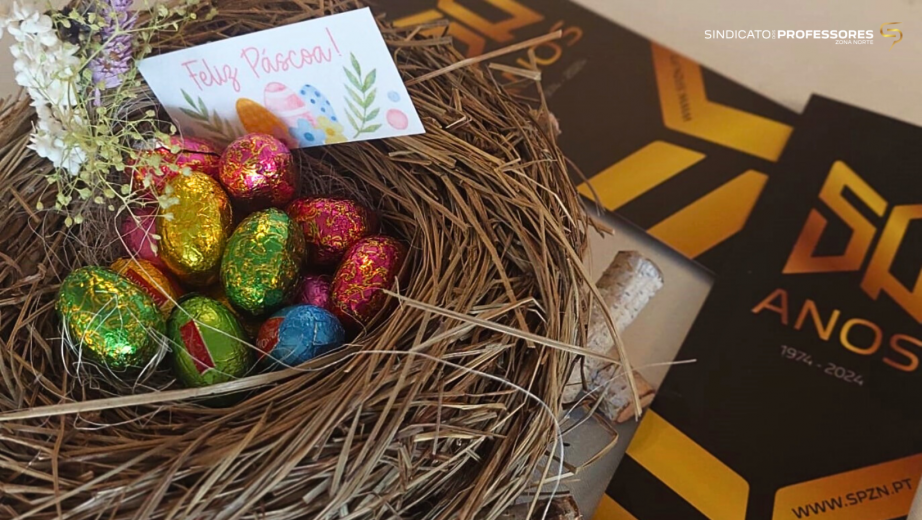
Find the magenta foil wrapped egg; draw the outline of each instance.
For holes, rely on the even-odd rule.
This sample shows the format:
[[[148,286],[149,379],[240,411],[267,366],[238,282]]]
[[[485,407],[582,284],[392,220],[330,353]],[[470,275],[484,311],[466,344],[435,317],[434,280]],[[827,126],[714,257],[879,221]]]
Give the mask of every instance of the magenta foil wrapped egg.
[[[218,179],[236,206],[246,212],[251,212],[274,207],[281,208],[290,202],[297,194],[298,180],[291,152],[283,142],[268,134],[251,133],[237,139],[226,148],[220,159]]]
[[[152,207],[143,207],[132,210],[130,214],[126,215],[121,225],[121,235],[123,246],[130,257],[143,259],[150,262],[159,269],[168,272],[168,268],[160,257],[157,242],[154,238],[156,231],[157,208]]]
[[[298,303],[316,306],[328,310],[332,310],[331,303],[331,292],[332,278],[327,275],[308,274],[302,277],[298,287],[296,297]]]
[[[293,220],[300,225],[305,237],[308,248],[307,265],[332,266],[336,265],[351,246],[363,238],[373,235],[378,231],[378,219],[372,211],[354,200],[334,197],[305,197],[294,200],[285,210]]]
[[[217,177],[221,152],[217,145],[205,139],[189,137],[171,136],[167,143],[154,139],[150,140],[140,145],[139,153],[140,157],[160,156],[160,166],[140,166],[136,160],[126,161],[127,169],[131,176],[135,190],[148,195],[160,194],[168,182],[186,168],[192,171],[203,173],[212,177]]]
[[[332,311],[345,327],[354,330],[364,327],[384,308],[388,301],[388,296],[381,289],[392,289],[407,256],[407,249],[399,240],[387,236],[377,235],[360,240],[347,251],[340,266],[334,275],[331,294]]]

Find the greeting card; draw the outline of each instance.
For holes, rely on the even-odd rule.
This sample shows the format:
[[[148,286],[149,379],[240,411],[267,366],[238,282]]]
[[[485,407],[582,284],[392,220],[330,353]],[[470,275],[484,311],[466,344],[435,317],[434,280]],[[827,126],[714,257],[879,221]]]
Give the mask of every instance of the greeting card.
[[[253,132],[272,134],[292,148],[307,147],[422,133],[424,129],[370,10],[365,8],[223,40],[145,59],[139,65],[140,71],[175,123],[185,135],[205,137],[225,144],[242,135]]]

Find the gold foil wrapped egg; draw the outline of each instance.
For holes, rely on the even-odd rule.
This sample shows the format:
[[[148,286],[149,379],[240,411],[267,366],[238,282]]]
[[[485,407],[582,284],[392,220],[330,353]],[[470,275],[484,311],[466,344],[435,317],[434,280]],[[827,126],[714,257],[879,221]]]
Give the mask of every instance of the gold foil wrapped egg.
[[[189,175],[181,175],[171,180],[167,187],[178,200],[176,204],[162,210],[157,223],[160,236],[160,256],[169,269],[183,282],[198,287],[207,286],[217,280],[221,261],[228,237],[232,229],[232,213],[230,201],[218,182],[204,173],[194,172]]]
[[[138,258],[123,258],[115,261],[110,268],[117,273],[134,283],[150,296],[164,315],[164,317],[168,317],[182,293],[181,288],[171,277],[146,260]]]

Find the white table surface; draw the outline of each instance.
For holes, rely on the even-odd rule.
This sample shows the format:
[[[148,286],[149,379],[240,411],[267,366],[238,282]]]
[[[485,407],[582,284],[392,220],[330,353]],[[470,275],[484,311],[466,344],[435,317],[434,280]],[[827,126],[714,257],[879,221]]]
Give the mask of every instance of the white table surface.
[[[574,0],[647,37],[679,51],[693,59],[799,112],[814,92],[917,124],[922,124],[922,104],[918,95],[922,71],[922,0],[772,0]],[[615,236],[592,236],[590,266],[597,277],[619,250],[638,250],[654,260],[664,273],[666,285],[628,330],[625,339],[632,361],[651,382],[659,384],[668,368],[659,364],[672,360],[709,291],[711,280],[708,273],[622,222],[610,221],[616,232]],[[877,31],[881,23],[899,21],[904,40],[889,51],[880,38],[873,46],[838,46],[827,40],[704,40],[705,29],[791,29],[848,29]],[[612,452],[579,475],[573,489],[588,519],[624,452],[636,425],[619,427],[620,442]],[[567,459],[578,463],[611,441],[605,430],[591,422],[566,440],[570,445]],[[10,67],[11,57],[0,51],[0,98],[15,91]],[[919,497],[911,520],[922,520],[922,501]],[[9,36],[0,41],[0,49],[8,46]]]

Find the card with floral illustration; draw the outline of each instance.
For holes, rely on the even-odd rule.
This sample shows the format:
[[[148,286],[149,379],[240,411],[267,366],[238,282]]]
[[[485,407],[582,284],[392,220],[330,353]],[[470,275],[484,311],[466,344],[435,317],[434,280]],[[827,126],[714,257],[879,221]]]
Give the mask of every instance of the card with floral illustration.
[[[423,133],[424,129],[403,82],[369,9],[365,8],[219,41],[145,59],[138,66],[156,96],[183,134],[211,139],[225,144],[242,135],[253,132],[272,134],[292,148],[299,148]]]

